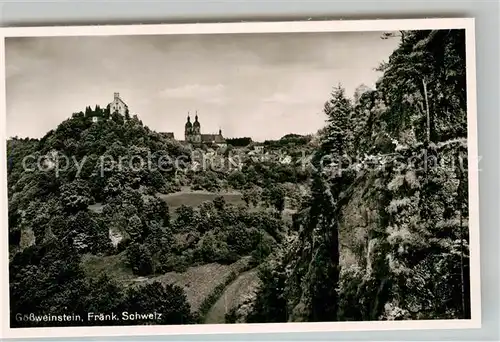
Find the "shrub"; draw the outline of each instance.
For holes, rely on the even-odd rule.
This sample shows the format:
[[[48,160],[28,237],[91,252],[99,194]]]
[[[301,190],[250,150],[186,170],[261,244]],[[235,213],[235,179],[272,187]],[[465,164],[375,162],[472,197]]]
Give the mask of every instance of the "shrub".
[[[191,310],[184,290],[178,286],[169,284],[164,285],[159,282],[149,284],[130,289],[127,296],[127,301],[126,310],[129,312],[148,313],[157,312],[162,314],[160,320],[141,321],[142,324],[187,324],[194,323],[195,317],[191,314]],[[137,324],[137,321],[131,320],[129,324]]]

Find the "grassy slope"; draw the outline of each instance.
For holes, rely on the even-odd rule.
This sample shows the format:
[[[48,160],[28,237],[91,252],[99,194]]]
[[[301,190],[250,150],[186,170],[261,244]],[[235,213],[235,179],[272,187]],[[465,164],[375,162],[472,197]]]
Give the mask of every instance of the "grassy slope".
[[[192,207],[196,207],[207,201],[212,201],[218,196],[223,196],[226,202],[231,204],[238,205],[244,205],[245,203],[242,198],[241,194],[237,192],[229,193],[216,193],[204,191],[181,191],[177,192],[168,194],[158,194],[158,197],[164,200],[168,204],[170,213],[172,215],[174,214],[176,209],[182,205],[184,205]]]
[[[203,301],[219,284],[224,282],[226,278],[230,275],[232,271],[237,271],[248,260],[245,258],[230,265],[222,265],[215,263],[207,264],[188,268],[186,272],[181,273],[171,272],[159,276],[148,278],[147,281],[159,281],[165,283],[169,283],[178,285],[184,288],[189,302],[193,311],[197,311]]]
[[[258,274],[256,269],[253,269],[242,274],[226,288],[224,292],[215,304],[211,308],[206,317],[204,323],[209,324],[218,324],[225,323],[225,316],[228,311],[242,301],[244,297],[256,288],[259,282]]]
[[[225,281],[232,271],[237,271],[240,267],[246,263],[248,258],[244,258],[230,265],[222,265],[214,263],[191,267],[184,273],[170,272],[160,275],[148,277],[137,277],[127,268],[124,253],[116,255],[103,257],[99,257],[91,255],[85,255],[82,260],[82,265],[84,270],[88,276],[95,277],[101,274],[106,274],[111,278],[126,286],[148,282],[159,281],[163,283],[175,284],[184,288],[189,302],[193,311],[197,310],[205,298],[214,290],[216,286]]]

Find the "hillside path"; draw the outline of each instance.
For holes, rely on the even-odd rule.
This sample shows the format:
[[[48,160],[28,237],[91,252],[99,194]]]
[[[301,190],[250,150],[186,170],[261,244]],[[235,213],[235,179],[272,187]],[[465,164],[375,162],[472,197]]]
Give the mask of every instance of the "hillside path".
[[[205,319],[205,324],[221,324],[225,323],[225,314],[232,308],[241,302],[242,297],[249,293],[251,290],[255,289],[258,284],[258,274],[256,268],[243,273],[227,287],[221,296],[208,312]]]

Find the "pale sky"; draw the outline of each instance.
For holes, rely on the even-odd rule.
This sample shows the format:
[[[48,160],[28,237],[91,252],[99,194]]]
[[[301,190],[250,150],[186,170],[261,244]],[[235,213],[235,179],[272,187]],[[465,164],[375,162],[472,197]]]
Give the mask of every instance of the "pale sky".
[[[131,114],[137,114],[144,124],[157,131],[174,131],[176,139],[183,139],[187,113],[198,111],[202,133],[216,133],[220,127],[225,137],[251,137],[255,140],[276,139],[288,133],[305,134],[314,133],[324,125],[323,105],[333,87],[341,82],[350,96],[361,83],[372,87],[381,74],[374,71],[381,61],[386,61],[398,43],[397,39],[381,40],[381,32],[358,32],[354,33],[314,33],[134,36],[6,38],[7,136],[40,138],[72,114],[98,104],[103,107],[113,100],[113,92],[119,92],[122,99],[128,104]]]

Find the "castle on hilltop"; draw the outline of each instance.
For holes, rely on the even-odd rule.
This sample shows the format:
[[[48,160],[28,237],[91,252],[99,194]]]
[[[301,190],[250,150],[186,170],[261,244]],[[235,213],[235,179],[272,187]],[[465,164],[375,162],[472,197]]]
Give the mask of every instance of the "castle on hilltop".
[[[121,99],[118,92],[115,92],[113,101],[109,104],[110,113],[118,112],[119,114],[124,115],[128,112],[128,107],[126,103]]]
[[[106,108],[109,114],[117,113],[123,116],[125,116],[129,111],[127,104],[121,99],[118,92],[115,92],[113,101],[108,104]],[[94,113],[91,118],[93,123],[97,123],[101,120],[106,119],[104,118],[101,112],[100,114]],[[90,110],[90,107],[87,108]]]

